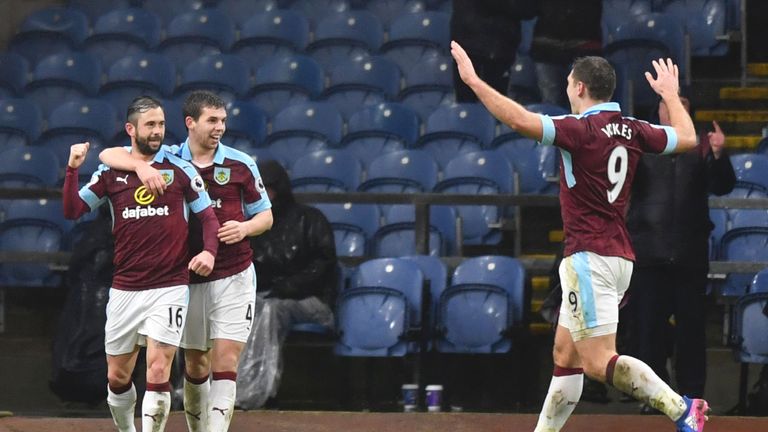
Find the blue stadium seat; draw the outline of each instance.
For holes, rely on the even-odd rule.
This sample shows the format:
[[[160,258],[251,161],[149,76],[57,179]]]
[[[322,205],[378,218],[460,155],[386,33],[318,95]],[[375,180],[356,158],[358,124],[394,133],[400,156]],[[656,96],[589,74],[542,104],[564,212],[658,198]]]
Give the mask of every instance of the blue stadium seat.
[[[117,131],[117,116],[109,103],[98,99],[83,99],[64,103],[53,110],[48,122],[48,127],[36,144],[49,149],[55,153],[62,165],[68,160],[71,144],[81,142],[90,142],[89,151],[93,157],[109,144]]]
[[[383,44],[381,48],[382,53],[393,60],[404,70],[424,58],[439,54],[447,53],[450,40],[449,27],[450,16],[446,12],[428,11],[420,13],[404,14],[395,19],[390,28],[388,41]]]
[[[13,52],[4,52],[0,54],[0,99],[10,98],[23,95],[24,89],[29,71],[29,64],[27,60],[20,55]]]
[[[57,6],[52,6],[33,13],[26,17],[22,23],[20,31],[11,39],[8,49],[26,58],[33,66],[43,59],[51,55],[72,51],[88,36],[89,26],[87,16],[79,10]]]
[[[224,140],[227,145],[238,148],[244,145],[250,147],[258,147],[263,143],[266,137],[268,118],[267,114],[253,103],[241,100],[237,100],[227,104],[227,111],[226,132]]]
[[[7,99],[0,99],[0,151],[33,143],[39,137],[42,127],[43,120],[40,110],[35,103],[25,99],[17,99],[9,98]]]
[[[729,230],[722,238],[718,258],[723,261],[744,261],[763,262],[768,261],[768,227],[764,226],[763,227],[736,228]],[[754,276],[752,273],[729,273],[723,285],[721,294],[724,296],[739,296],[744,295],[747,291],[748,287]]]
[[[377,52],[383,40],[384,33],[382,25],[376,16],[366,11],[349,11],[336,14],[328,15],[319,22],[314,33],[314,41],[307,47],[306,52],[319,62],[326,71],[330,70],[337,64],[351,60],[360,60],[369,57],[371,53]]]
[[[453,83],[453,73],[454,63],[446,57],[439,55],[434,55],[422,59],[404,70],[404,84],[398,99],[405,105],[414,109],[424,121],[441,105],[449,105],[455,102]]]
[[[439,336],[435,342],[438,352],[467,353],[500,353],[509,352],[512,347],[511,331],[521,326],[525,318],[523,313],[525,285],[525,271],[521,263],[516,259],[503,256],[483,256],[464,260],[454,271],[451,285],[442,294],[439,302],[438,323]]]
[[[382,57],[369,57],[359,60],[352,60],[342,61],[330,71],[328,87],[320,97],[336,106],[346,119],[363,106],[376,105],[395,98],[400,88],[401,74],[398,66],[386,58]]]
[[[157,15],[161,20],[164,26],[168,26],[173,20],[180,15],[190,12],[198,12],[205,9],[207,5],[207,0],[140,0],[141,6]]]
[[[303,51],[308,43],[309,39],[309,21],[305,16],[298,12],[290,10],[283,10],[279,9],[253,15],[243,25],[239,38],[232,47],[232,53],[239,55],[250,64],[253,70],[272,59],[286,55],[291,55]]]
[[[620,100],[624,106],[631,102],[633,106],[646,108],[655,107],[658,101],[658,97],[648,84],[644,75],[646,71],[652,70],[651,62],[660,58],[672,58],[679,67],[681,77],[685,76],[689,60],[689,56],[685,48],[684,23],[674,16],[654,13],[632,16],[613,30],[611,35],[612,41],[605,46],[604,53],[606,58],[613,64],[622,67],[616,67],[617,81],[627,81],[626,85],[631,85],[633,101]]]
[[[431,192],[437,182],[438,176],[438,166],[430,154],[420,150],[403,150],[383,154],[375,158],[368,167],[366,179],[359,187],[358,191],[371,192],[398,193],[416,193]]]
[[[327,149],[306,154],[296,159],[291,168],[291,181],[292,189],[297,192],[343,192],[356,190],[362,176],[362,166],[359,160],[352,154],[342,149]]]
[[[563,107],[557,105],[546,103],[533,103],[526,106],[527,110],[535,113],[544,114],[550,116],[559,116],[571,114],[570,111]]]
[[[279,10],[279,2],[276,0],[217,0],[214,7],[222,11],[230,17],[238,28],[243,29],[247,21],[257,14]]]
[[[415,208],[411,205],[390,205],[386,212],[384,222],[375,234],[372,255],[380,257],[396,257],[405,254],[417,254],[416,246],[415,219]],[[448,256],[457,252],[456,241],[456,213],[452,207],[446,206],[430,206],[430,213],[428,254],[434,256]]]
[[[230,54],[211,54],[196,58],[183,69],[179,83],[174,93],[176,99],[183,101],[190,92],[197,90],[207,90],[216,93],[227,103],[232,102],[238,98],[246,95],[250,82],[250,71],[245,61],[238,56]]]
[[[765,330],[768,326],[768,284],[766,284],[766,276],[768,272],[764,269],[757,274],[750,286],[749,293],[739,298],[734,309],[733,332],[731,342],[734,348],[734,354],[741,365],[739,393],[739,406],[743,409],[747,399],[748,367],[748,363],[768,364],[768,334]]]
[[[616,28],[627,20],[628,17],[646,14],[650,13],[654,11],[653,0],[603,0],[602,29],[604,44],[612,41],[612,30]]]
[[[421,1],[405,0],[379,0],[377,1],[367,1],[365,5],[366,9],[377,16],[386,28],[389,28],[393,21],[405,14],[420,13],[425,11],[426,7],[425,3]]]
[[[161,99],[168,97],[172,94],[176,81],[176,75],[175,66],[163,55],[151,53],[140,54],[124,57],[116,61],[109,69],[106,80],[99,92],[99,97],[110,103],[117,113],[123,115],[131,101],[138,96],[146,95]]]
[[[285,107],[313,99],[319,96],[324,86],[324,74],[319,64],[313,59],[304,55],[290,55],[271,59],[255,71],[254,85],[250,93],[250,100],[256,103],[272,117]]]
[[[410,109],[398,103],[384,103],[373,106],[366,106],[350,116],[347,126],[347,132],[343,138],[342,145],[354,154],[367,166],[378,156],[388,152],[397,151],[413,145],[418,138],[420,127],[418,115]]]
[[[529,56],[519,54],[510,70],[509,91],[509,95],[516,101],[523,104],[528,104],[540,101],[541,97],[538,86],[535,64]]]
[[[477,151],[458,155],[447,164],[443,173],[443,179],[434,188],[435,192],[445,193],[478,195],[483,194],[507,194],[513,191],[514,170],[507,159],[495,151]],[[477,206],[467,205],[456,206],[457,212],[462,219],[463,243],[468,245],[487,244],[497,244],[501,239],[501,233],[498,227],[502,220],[502,209],[496,206],[488,205]]]
[[[188,133],[186,126],[185,119],[183,115],[181,103],[168,99],[162,101],[163,108],[166,122],[165,137],[164,144],[181,144],[187,137]]]
[[[726,0],[681,0],[667,3],[663,11],[666,14],[677,16],[685,25],[686,30],[690,38],[692,56],[720,56],[728,53],[728,41],[724,38],[727,34],[727,17],[728,19]]]
[[[0,151],[0,187],[19,188],[32,188],[55,187],[63,171],[63,165],[52,150],[35,146],[24,146]]]
[[[275,116],[272,123],[272,132],[267,138],[265,143],[276,157],[288,162],[290,167],[300,157],[310,152],[338,146],[342,136],[343,121],[339,112],[330,104],[323,102],[305,102],[290,105]]]
[[[416,144],[416,148],[421,148],[431,153],[441,168],[445,168],[448,162],[457,155],[477,151],[491,143],[495,132],[496,124],[495,120],[484,107],[478,104],[466,104],[442,105],[430,115],[427,121],[424,133]]]
[[[731,160],[736,176],[737,180],[740,184],[757,185],[768,191],[768,156],[763,154],[743,153],[730,156]]]
[[[407,343],[403,340],[409,327],[408,316],[408,300],[402,292],[389,288],[359,288],[342,291],[339,296],[336,307],[336,326],[339,338],[334,348],[335,355],[346,356],[379,357],[403,357],[407,352]]]
[[[290,3],[290,9],[301,12],[309,19],[310,23],[311,29],[315,30],[318,23],[327,16],[342,13],[348,11],[350,7],[348,0],[292,0]]]
[[[519,44],[517,48],[517,55],[530,55],[530,49],[532,44],[533,36],[534,31],[537,20],[537,18],[530,19],[521,21],[521,39]]]
[[[408,255],[406,256],[401,256],[400,259],[414,262],[418,265],[425,279],[429,281],[430,289],[429,291],[431,299],[430,314],[429,321],[433,327],[436,321],[439,300],[442,293],[448,286],[448,270],[446,264],[439,257],[428,255]]]
[[[409,321],[410,327],[420,327],[422,319],[421,314],[422,296],[424,285],[424,276],[420,269],[419,265],[412,261],[395,258],[379,258],[369,260],[360,264],[351,279],[349,290],[353,290],[361,288],[389,288],[402,292],[408,300]]]
[[[43,115],[46,119],[58,105],[68,101],[94,96],[98,90],[101,79],[101,70],[98,60],[92,55],[85,53],[65,53],[56,54],[41,60],[34,70],[33,78],[27,85],[25,91],[25,97],[35,102],[41,109]]]
[[[84,42],[82,48],[85,51],[95,55],[100,60],[103,67],[107,70],[116,60],[129,55],[138,55],[151,50],[157,45],[160,39],[161,27],[159,18],[149,11],[137,8],[130,8],[126,9],[116,9],[100,17],[96,22],[92,33]]]
[[[554,146],[538,145],[535,140],[520,137],[507,140],[499,139],[494,140],[496,151],[505,156],[512,165],[519,178],[519,192],[525,194],[548,194],[557,193],[558,189],[557,177],[558,173],[558,149]]]
[[[184,13],[174,18],[167,27],[165,37],[158,46],[158,51],[168,57],[176,66],[180,70],[199,57],[212,54],[219,54],[226,51],[231,47],[235,37],[235,28],[230,18],[221,11],[214,9],[201,9]]]
[[[99,17],[116,9],[124,9],[130,7],[137,2],[133,0],[111,0],[107,2],[95,0],[69,0],[66,2],[68,7],[79,10],[87,16],[90,22],[95,23]]]
[[[719,248],[721,239],[727,230],[730,229],[730,223],[728,213],[725,209],[719,208],[711,208],[709,211],[709,216],[710,220],[713,224],[713,228],[710,234],[709,245],[710,243],[710,260],[715,260],[717,257],[717,252]]]
[[[6,210],[5,219],[0,225],[0,252],[7,253],[15,253],[32,252],[47,253],[58,252],[63,249],[66,234],[72,225],[69,221],[64,220],[61,200],[17,200]],[[23,263],[7,262],[0,264],[0,285],[12,287],[58,287],[61,282],[61,276],[51,270],[47,263]]]
[[[768,210],[764,209],[731,209],[729,212],[730,229],[738,228],[761,227],[768,227]]]
[[[368,251],[368,246],[379,226],[381,216],[377,204],[356,204],[346,203],[344,204],[315,204],[315,207],[321,210],[331,224],[334,233],[337,255],[361,257],[366,255]]]

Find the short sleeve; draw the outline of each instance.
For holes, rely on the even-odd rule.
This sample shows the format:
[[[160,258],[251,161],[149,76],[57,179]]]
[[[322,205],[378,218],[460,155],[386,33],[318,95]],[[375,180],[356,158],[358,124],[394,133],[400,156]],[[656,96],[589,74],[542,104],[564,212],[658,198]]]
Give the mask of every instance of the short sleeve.
[[[96,209],[106,201],[106,197],[107,189],[105,179],[103,175],[108,169],[103,163],[92,175],[88,183],[83,186],[79,191],[79,196],[89,207],[92,210]]]
[[[254,162],[245,164],[249,174],[244,182],[243,189],[243,201],[246,217],[249,218],[272,207],[257,166]]]
[[[586,136],[585,127],[584,123],[574,116],[562,116],[552,117],[545,115],[540,115],[543,130],[541,144],[544,145],[554,145],[568,151],[575,151],[579,146],[580,141],[579,137]]]
[[[676,131],[672,127],[656,125],[643,121],[637,120],[634,127],[637,132],[640,136],[641,149],[645,152],[666,154],[673,153],[677,147],[678,139]]]

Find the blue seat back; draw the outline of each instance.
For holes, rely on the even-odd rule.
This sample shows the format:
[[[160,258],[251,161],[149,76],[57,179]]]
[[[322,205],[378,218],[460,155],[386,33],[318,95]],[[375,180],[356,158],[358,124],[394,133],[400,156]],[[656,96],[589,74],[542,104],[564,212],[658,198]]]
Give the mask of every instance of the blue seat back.
[[[431,191],[437,182],[438,174],[437,164],[429,153],[419,150],[404,150],[380,155],[372,161],[367,170],[367,180],[360,186],[359,190],[373,192],[406,193],[427,192]]]
[[[393,258],[380,258],[368,260],[360,264],[352,278],[349,290],[354,290],[362,287],[375,288],[389,288],[403,293],[408,300],[408,310],[409,324],[415,328],[421,325],[422,290],[424,286],[424,276],[419,267],[415,262]]]
[[[158,50],[167,56],[180,69],[200,56],[212,54],[219,54],[228,50],[234,41],[235,35],[234,25],[229,17],[217,9],[206,8],[185,12],[175,17],[168,25],[165,38],[160,42]]]
[[[526,272],[522,264],[518,259],[499,255],[487,255],[466,259],[459,264],[454,271],[451,280],[453,285],[466,284],[485,284],[499,287],[509,294],[510,298],[512,314],[512,322],[516,324],[522,323],[525,319],[524,313],[525,285]]]
[[[9,50],[14,52],[26,58],[32,65],[36,65],[43,59],[51,55],[71,51],[83,41],[88,34],[89,28],[87,16],[79,10],[57,6],[52,6],[33,13],[26,17],[22,23],[20,31],[10,41]]]
[[[511,340],[504,335],[511,325],[508,294],[500,288],[493,286],[474,284],[467,284],[459,286],[454,285],[448,288],[442,293],[438,313],[438,329],[440,336],[436,342],[438,352],[467,353],[504,353],[509,351],[512,345]]]
[[[345,203],[343,204],[316,204],[315,207],[321,210],[330,223],[333,229],[337,255],[342,256],[363,256],[367,254],[369,244],[379,226],[381,216],[377,204],[359,204]]]
[[[731,155],[731,163],[734,169],[738,182],[758,185],[768,190],[768,155],[749,153]]]
[[[324,86],[324,74],[320,65],[313,59],[304,55],[297,54],[283,56],[271,59],[255,70],[254,85],[250,93],[250,99],[255,102],[271,116],[275,116],[279,112],[290,105],[304,102],[319,96]]]
[[[272,12],[279,9],[279,0],[216,0],[215,7],[231,18],[237,27],[243,30],[246,24],[254,15]]]
[[[718,256],[720,260],[727,261],[748,261],[763,262],[768,261],[768,227],[739,228],[732,229],[725,233],[721,241],[720,250]],[[722,288],[722,295],[727,296],[740,296],[746,293],[749,286],[754,276],[754,273],[729,273],[727,276]]]
[[[239,141],[246,141],[252,146],[260,146],[266,138],[268,118],[267,114],[257,106],[250,102],[240,100],[236,100],[227,104],[227,111],[228,115],[226,124],[227,128],[225,138],[228,144],[235,146],[235,143]]]
[[[34,102],[24,99],[10,99],[0,99],[0,148],[7,149],[13,147],[30,144],[36,140],[40,134],[42,126],[42,113]]]
[[[304,15],[292,10],[277,9],[254,15],[244,23],[240,33],[240,39],[233,45],[232,52],[242,56],[249,63],[254,70],[271,59],[286,55],[291,55],[304,50],[309,40],[309,21]]]
[[[320,20],[314,33],[314,40],[307,48],[307,52],[314,58],[327,70],[340,63],[351,59],[356,60],[361,60],[369,57],[371,53],[377,52],[382,42],[384,33],[383,28],[377,17],[369,12],[356,10],[329,15]]]
[[[400,88],[401,74],[398,66],[384,57],[370,57],[357,60],[342,60],[331,70],[328,87],[323,93],[323,98],[337,106],[340,111],[347,119],[362,106],[377,105],[396,96]]]
[[[357,190],[362,174],[362,166],[359,160],[352,154],[342,149],[329,149],[310,153],[300,157],[292,164],[291,175],[291,182],[293,190],[299,192],[340,192]]]
[[[24,187],[36,188],[43,187],[56,187],[63,170],[63,165],[53,151],[46,148],[34,146],[25,146],[7,149],[0,152],[0,186],[9,188]]]
[[[196,58],[184,68],[179,85],[175,92],[178,97],[183,96],[192,91],[204,89],[216,93],[227,102],[231,102],[247,93],[250,85],[250,70],[245,61],[238,56],[230,54],[213,54]]]
[[[380,257],[394,257],[406,254],[414,254],[418,253],[415,246],[415,208],[410,205],[391,205],[386,211],[384,223],[377,231],[374,237],[373,255]],[[454,253],[456,241],[456,211],[450,206],[430,206],[429,240],[428,249],[429,255],[436,256],[445,256]]]
[[[407,352],[408,347],[403,338],[408,328],[408,300],[402,292],[387,288],[357,288],[344,291],[340,293],[336,308],[337,328],[339,339],[335,346],[334,351],[337,355],[346,356],[381,357],[404,356]]]
[[[22,95],[24,90],[29,72],[29,63],[25,58],[18,54],[13,52],[4,52],[0,54],[0,92],[5,92],[4,97],[18,96]]]
[[[450,39],[449,22],[451,17],[447,13],[435,11],[427,11],[420,13],[404,14],[397,18],[392,24],[390,28],[388,41],[382,45],[381,51],[399,65],[401,69],[405,69],[419,61],[423,58],[447,52]]]
[[[736,357],[740,362],[768,364],[768,334],[765,330],[768,326],[768,292],[759,292],[742,296],[738,301],[735,308],[734,332],[737,342],[735,348]]]
[[[101,61],[103,66],[108,68],[118,59],[125,56],[139,54],[151,50],[159,43],[161,34],[161,23],[159,18],[150,11],[138,8],[114,9],[101,16],[96,20],[92,34],[83,42],[83,49],[97,56]]]

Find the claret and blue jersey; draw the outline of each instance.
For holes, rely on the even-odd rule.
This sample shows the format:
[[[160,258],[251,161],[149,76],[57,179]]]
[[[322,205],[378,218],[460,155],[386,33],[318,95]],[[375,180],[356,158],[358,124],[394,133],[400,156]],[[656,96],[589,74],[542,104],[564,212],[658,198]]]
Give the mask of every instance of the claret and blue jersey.
[[[138,290],[187,284],[189,279],[187,267],[188,259],[188,235],[189,211],[199,213],[212,204],[205,190],[203,180],[192,165],[168,152],[161,150],[153,157],[152,164],[166,180],[167,188],[162,196],[153,195],[142,184],[135,173],[111,169],[103,165],[94,173],[89,183],[80,189],[79,196],[92,210],[108,201],[113,219],[113,232],[115,239],[115,271],[113,279],[113,287],[126,290]],[[164,271],[157,272],[159,262]]]
[[[561,150],[560,175],[560,191],[561,211],[565,235],[565,256],[582,251],[589,251],[605,256],[619,256],[631,260],[635,259],[625,221],[630,192],[630,186],[638,163],[643,152],[660,153],[672,153],[677,145],[677,134],[672,127],[653,125],[644,121],[622,116],[619,104],[610,102],[595,105],[582,114],[553,117],[541,115],[543,130],[541,145],[556,145]]]

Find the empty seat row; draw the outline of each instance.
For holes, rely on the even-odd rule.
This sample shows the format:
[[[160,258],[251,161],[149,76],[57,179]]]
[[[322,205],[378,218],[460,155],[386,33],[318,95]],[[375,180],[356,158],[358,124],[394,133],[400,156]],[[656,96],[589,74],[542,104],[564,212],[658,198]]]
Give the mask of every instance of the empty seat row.
[[[297,11],[275,9],[256,14],[243,23],[241,31],[236,29],[230,16],[218,9],[202,8],[181,14],[173,19],[163,31],[159,19],[150,11],[138,8],[116,9],[99,17],[91,33],[85,25],[85,16],[76,10],[54,7],[39,12],[29,17],[9,45],[10,50],[24,56],[34,65],[47,55],[74,50],[82,50],[96,55],[106,68],[121,56],[148,51],[156,51],[168,56],[177,67],[181,67],[201,55],[231,52],[253,60],[254,64],[279,50],[313,53],[319,51],[318,57],[332,61],[345,53],[349,56],[358,52],[368,54],[394,51],[396,57],[414,46],[446,50],[449,40],[448,13],[430,11],[405,14],[397,18],[387,32],[377,16],[367,11],[347,11],[334,13],[320,20],[315,29],[310,27],[310,18]]]
[[[340,292],[336,310],[339,339],[335,347],[336,354],[346,356],[379,357],[399,357],[420,352],[420,341],[440,352],[485,354],[509,352],[514,347],[513,333],[524,326],[525,271],[521,263],[514,258],[492,255],[467,259],[458,265],[449,279],[446,267],[439,259],[425,256],[411,256],[370,260],[363,263],[354,270],[348,287]],[[421,308],[424,302],[429,302],[426,309]],[[421,310],[427,310],[428,315],[424,316]],[[424,284],[429,280],[429,290]]]

